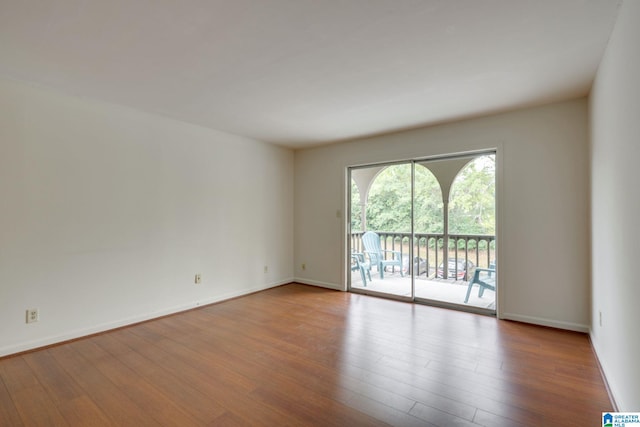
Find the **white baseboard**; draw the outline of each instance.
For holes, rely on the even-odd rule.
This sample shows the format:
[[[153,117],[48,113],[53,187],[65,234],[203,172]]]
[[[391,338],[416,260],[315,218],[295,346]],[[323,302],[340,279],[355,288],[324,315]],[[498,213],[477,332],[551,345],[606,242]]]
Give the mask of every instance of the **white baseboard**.
[[[595,341],[592,330],[589,334],[591,346],[596,357],[602,378],[613,407],[613,410],[617,412],[620,411],[618,403],[620,399],[616,397],[616,395],[607,378],[606,373],[608,370],[602,360],[598,352],[598,348]]]
[[[194,301],[186,304],[170,307],[160,310],[100,324],[95,326],[71,331],[64,333],[34,340],[0,347],[0,357],[7,356],[48,346],[84,337],[118,328],[193,309],[198,307],[207,305],[246,295],[279,286],[293,282],[295,280],[289,277],[288,279],[263,285],[256,287],[214,296],[210,298]]]
[[[346,291],[345,290],[341,285],[331,283],[312,280],[304,278],[296,278],[293,280],[297,283],[309,285],[326,288],[334,290],[342,291]]]
[[[586,333],[590,333],[590,327],[586,325],[549,319],[510,313],[502,313],[501,319],[512,320],[527,323],[543,326]]]

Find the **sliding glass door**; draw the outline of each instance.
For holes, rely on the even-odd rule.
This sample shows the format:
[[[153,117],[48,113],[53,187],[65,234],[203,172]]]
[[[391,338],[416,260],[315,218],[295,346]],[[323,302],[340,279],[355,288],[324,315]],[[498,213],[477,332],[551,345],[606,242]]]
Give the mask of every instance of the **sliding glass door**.
[[[447,306],[457,306],[478,311],[495,312],[497,274],[495,218],[495,152],[435,159],[420,159],[407,162],[349,168],[350,231],[349,252],[349,290]]]

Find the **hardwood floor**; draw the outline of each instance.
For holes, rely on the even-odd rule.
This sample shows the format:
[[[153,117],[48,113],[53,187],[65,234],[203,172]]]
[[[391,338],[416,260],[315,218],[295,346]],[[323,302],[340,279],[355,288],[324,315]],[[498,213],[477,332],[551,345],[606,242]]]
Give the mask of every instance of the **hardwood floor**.
[[[26,354],[0,359],[0,425],[91,426],[313,425],[332,426],[386,425],[409,426],[600,426],[601,412],[612,409],[587,335],[510,322],[478,315],[293,284]]]

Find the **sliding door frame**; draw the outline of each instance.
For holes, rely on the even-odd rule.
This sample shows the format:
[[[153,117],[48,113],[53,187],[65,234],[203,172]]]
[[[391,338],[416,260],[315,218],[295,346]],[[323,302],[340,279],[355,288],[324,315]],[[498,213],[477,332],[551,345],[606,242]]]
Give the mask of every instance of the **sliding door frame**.
[[[347,250],[346,255],[350,258],[352,252],[351,241],[351,220],[352,216],[351,201],[351,188],[352,170],[372,168],[373,167],[385,167],[399,165],[411,165],[411,209],[410,213],[411,221],[410,235],[409,256],[409,264],[408,271],[410,274],[411,283],[410,288],[411,289],[410,296],[406,296],[381,292],[373,290],[360,288],[353,288],[351,285],[350,263],[346,262],[346,268],[349,270],[347,274],[347,291],[362,294],[409,302],[415,302],[415,278],[413,274],[413,266],[410,261],[413,257],[414,223],[413,219],[414,211],[414,175],[415,165],[413,160],[404,160],[400,161],[383,162],[347,167],[347,209],[346,222]]]
[[[364,294],[452,309],[494,316],[502,318],[501,308],[504,290],[502,285],[499,281],[500,276],[499,269],[502,262],[496,261],[503,256],[499,254],[501,246],[501,216],[502,162],[502,144],[496,147],[478,150],[455,153],[412,158],[403,160],[375,162],[350,166],[346,167],[346,190],[345,241],[346,252],[344,257],[345,283],[345,289],[349,292]],[[494,155],[496,164],[494,180],[495,180],[495,243],[496,277],[495,310],[455,303],[416,297],[415,292],[414,258],[415,226],[414,216],[415,212],[415,168],[417,164],[439,161],[467,158],[471,159],[484,155]],[[351,217],[352,213],[351,200],[351,183],[353,170],[364,169],[372,167],[383,167],[404,164],[411,164],[411,225],[408,270],[411,280],[411,293],[409,297],[378,292],[372,290],[352,287],[350,265],[350,255],[352,251],[351,242]],[[443,221],[448,219],[448,212],[444,212],[449,207],[446,203],[443,208]],[[448,224],[444,224],[444,233],[448,228]]]

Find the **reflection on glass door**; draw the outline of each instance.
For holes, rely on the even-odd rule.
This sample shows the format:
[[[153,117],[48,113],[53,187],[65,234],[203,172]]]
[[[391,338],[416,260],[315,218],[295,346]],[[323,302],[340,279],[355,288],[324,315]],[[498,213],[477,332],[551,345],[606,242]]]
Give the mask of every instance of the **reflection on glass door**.
[[[412,299],[411,272],[409,266],[411,248],[410,243],[411,232],[412,202],[411,175],[412,163],[354,169],[351,173],[351,251],[350,256],[351,288]]]

